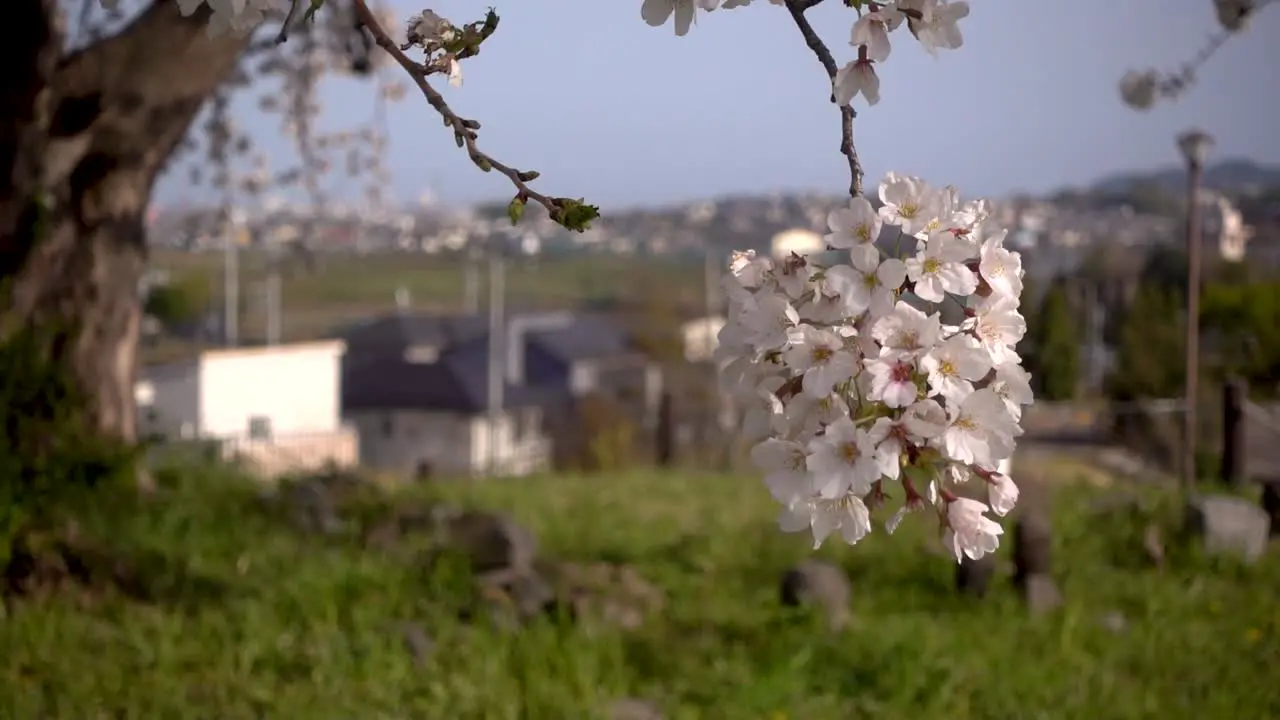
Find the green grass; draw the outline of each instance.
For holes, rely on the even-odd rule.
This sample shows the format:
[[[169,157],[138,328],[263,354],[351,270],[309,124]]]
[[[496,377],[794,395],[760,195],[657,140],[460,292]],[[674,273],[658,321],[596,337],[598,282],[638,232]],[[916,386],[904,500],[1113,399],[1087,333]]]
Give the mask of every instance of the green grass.
[[[1056,616],[1030,619],[1004,582],[984,601],[959,599],[950,591],[952,564],[925,549],[931,533],[919,517],[893,538],[878,534],[856,548],[832,545],[820,553],[845,565],[853,581],[855,625],[843,634],[828,633],[818,619],[780,608],[775,587],[782,571],[809,553],[805,537],[780,535],[772,526],[773,506],[757,480],[734,477],[641,473],[587,478],[555,478],[449,486],[442,491],[467,504],[504,509],[537,530],[548,555],[628,563],[668,593],[667,611],[638,631],[588,630],[546,620],[515,633],[460,623],[432,608],[442,589],[411,563],[361,553],[352,545],[303,539],[259,509],[251,489],[222,477],[193,477],[169,499],[89,519],[82,532],[110,540],[118,550],[180,559],[217,594],[173,576],[167,584],[185,601],[146,605],[106,596],[85,607],[66,596],[24,604],[0,625],[0,718],[442,718],[591,718],[621,696],[652,698],[673,718],[903,718],[1259,718],[1280,716],[1275,660],[1280,656],[1280,564],[1274,554],[1253,568],[1189,557],[1163,571],[1113,563],[1133,529],[1088,509],[1101,490],[1080,484],[1061,489],[1056,500],[1060,580],[1068,603]],[[429,666],[416,666],[394,625],[418,620],[440,647]],[[1100,618],[1117,610],[1128,618],[1128,628],[1116,634]]]

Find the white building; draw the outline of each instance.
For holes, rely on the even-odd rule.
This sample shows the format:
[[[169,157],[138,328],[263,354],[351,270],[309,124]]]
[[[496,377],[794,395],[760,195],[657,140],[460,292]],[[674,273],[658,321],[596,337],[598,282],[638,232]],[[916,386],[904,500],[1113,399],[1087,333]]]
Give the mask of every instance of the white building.
[[[784,258],[789,256],[793,253],[804,256],[825,251],[825,244],[821,235],[805,229],[789,229],[776,234],[771,241],[771,253],[774,258]]]
[[[1221,258],[1230,262],[1240,262],[1245,258],[1248,241],[1252,238],[1253,228],[1245,224],[1241,212],[1222,194],[1211,191],[1203,191],[1199,196],[1203,219],[1202,232],[1207,251],[1218,253]]]
[[[684,355],[686,360],[691,363],[711,361],[718,344],[718,334],[726,323],[725,317],[715,315],[697,318],[683,323],[681,327],[681,335]]]
[[[241,457],[263,474],[272,475],[321,467],[327,464],[350,465],[358,458],[357,434],[342,424],[340,413],[341,391],[341,360],[346,346],[338,340],[284,345],[209,350],[187,360],[143,368],[135,389],[141,434],[166,441],[215,440],[226,458]]]

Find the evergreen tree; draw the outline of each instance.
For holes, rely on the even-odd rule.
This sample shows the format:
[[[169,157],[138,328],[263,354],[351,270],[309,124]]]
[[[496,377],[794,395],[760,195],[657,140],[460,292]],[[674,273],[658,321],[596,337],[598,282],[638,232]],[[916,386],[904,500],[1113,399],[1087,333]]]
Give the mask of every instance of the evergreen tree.
[[[1118,400],[1130,400],[1140,398],[1165,398],[1181,396],[1184,383],[1185,341],[1182,317],[1184,313],[1178,292],[1157,284],[1147,283],[1142,286],[1123,320],[1115,370],[1109,379],[1109,395]]]
[[[1071,399],[1075,394],[1080,374],[1080,346],[1081,338],[1077,321],[1073,312],[1065,283],[1059,280],[1054,282],[1047,291],[1029,327],[1030,351],[1027,361],[1038,390],[1038,396],[1050,401]]]

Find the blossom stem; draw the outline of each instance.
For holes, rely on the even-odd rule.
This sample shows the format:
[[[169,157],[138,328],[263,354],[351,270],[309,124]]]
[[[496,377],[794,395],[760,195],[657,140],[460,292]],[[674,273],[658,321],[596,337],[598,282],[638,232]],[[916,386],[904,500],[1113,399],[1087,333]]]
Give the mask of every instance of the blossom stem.
[[[921,496],[916,489],[914,485],[905,472],[901,474],[901,485],[904,491],[905,497],[905,502],[908,506],[912,506],[923,501]]]
[[[786,6],[807,45],[816,56],[826,71],[833,85],[837,74],[837,67],[833,55],[805,16],[805,12],[818,4],[823,0],[786,0]],[[850,197],[858,197],[863,195],[863,172],[858,154],[853,142],[853,122],[857,114],[850,105],[842,105],[840,109],[842,130],[841,137],[840,152],[847,158],[851,176],[849,189]],[[830,101],[835,102],[834,90]]]
[[[373,34],[375,42],[393,58],[411,77],[433,109],[438,113],[461,141],[471,161],[482,170],[492,169],[507,177],[521,198],[534,201],[543,206],[554,217],[560,205],[555,199],[532,190],[521,177],[527,173],[506,165],[480,150],[476,141],[478,123],[462,118],[451,109],[441,94],[431,86],[422,67],[404,53],[390,37],[368,5],[366,0],[352,0],[359,22]]]

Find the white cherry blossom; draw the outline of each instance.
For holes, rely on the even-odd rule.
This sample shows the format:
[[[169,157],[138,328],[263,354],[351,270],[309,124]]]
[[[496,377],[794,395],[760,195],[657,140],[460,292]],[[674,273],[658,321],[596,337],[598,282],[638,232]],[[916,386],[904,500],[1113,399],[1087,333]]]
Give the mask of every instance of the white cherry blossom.
[[[772,258],[766,257],[757,257],[755,250],[733,252],[731,257],[730,268],[731,277],[725,278],[724,282],[729,285],[737,284],[740,289],[749,290],[757,288],[764,284],[773,268]]]
[[[1023,287],[1023,271],[1020,254],[1005,248],[1003,244],[1005,233],[1001,232],[990,236],[984,240],[980,250],[979,271],[982,278],[994,293],[1002,296],[1016,298],[1021,295]]]
[[[917,402],[906,408],[902,416],[902,423],[910,435],[922,445],[927,441],[941,436],[948,426],[948,420],[946,412],[935,399],[926,398]]]
[[[830,247],[850,250],[851,258],[861,258],[879,261],[880,253],[874,244],[880,235],[883,223],[879,215],[868,200],[864,197],[854,197],[846,208],[839,208],[830,212],[826,221],[831,232],[824,236],[825,243]]]
[[[802,387],[804,392],[816,398],[822,398],[831,394],[835,386],[852,378],[858,368],[858,362],[854,354],[844,349],[844,338],[833,332],[808,325],[801,325],[791,333],[790,347],[784,354],[784,362],[802,374]]]
[[[971,327],[976,337],[991,356],[993,362],[1000,364],[1017,357],[1013,349],[1026,333],[1026,321],[1018,311],[1018,297],[1009,295],[993,294],[980,302],[971,321],[966,321],[966,326]]]
[[[967,248],[949,232],[941,231],[931,235],[921,251],[915,256],[906,260],[907,277],[914,283],[914,294],[923,300],[930,302],[942,302],[948,293],[965,296],[972,294],[978,287],[977,277],[965,264],[968,259]]]
[[[958,562],[965,556],[975,561],[999,548],[999,537],[1004,533],[1001,526],[984,515],[988,508],[984,503],[966,498],[955,498],[947,503],[946,516],[947,525],[944,535],[944,543],[954,554]]]
[[[1032,376],[1013,359],[1008,359],[995,366],[995,376],[989,387],[1004,401],[1006,408],[1015,420],[1020,420],[1022,415],[1023,407],[1029,405],[1033,402],[1033,393],[1030,382]]]
[[[742,438],[748,442],[755,442],[767,437],[778,428],[779,422],[783,417],[784,405],[777,395],[785,381],[781,376],[771,376],[762,380],[748,400],[740,432]]]
[[[916,37],[923,47],[932,54],[936,54],[937,49],[955,50],[963,46],[963,38],[958,23],[969,15],[970,11],[969,3],[961,0],[950,2],[943,0],[927,0],[923,3],[925,20],[913,24],[916,30]]]
[[[871,60],[858,59],[851,61],[839,69],[833,82],[833,94],[837,105],[848,105],[857,95],[862,95],[870,106],[876,105],[879,101],[880,97],[879,93],[880,81]]]
[[[860,496],[855,492],[849,492],[836,499],[818,498],[813,501],[811,512],[811,524],[815,549],[819,547],[824,539],[834,532],[839,532],[843,541],[850,545],[856,544],[871,532],[871,522],[869,510]]]
[[[753,463],[765,473],[765,483],[776,500],[785,504],[801,497],[807,497],[811,494],[810,477],[806,464],[808,455],[805,447],[797,442],[770,437],[751,448],[750,456]]]
[[[923,356],[920,361],[920,367],[926,373],[930,390],[934,394],[940,395],[950,402],[961,403],[973,390],[973,383],[983,379],[992,368],[991,360],[976,340],[969,335],[957,333],[942,341]]]
[[[643,0],[641,11],[642,19],[648,24],[655,27],[660,27],[674,17],[675,35],[680,36],[685,36],[694,23],[697,9],[708,11],[715,8],[716,2],[705,0]]]
[[[901,23],[904,16],[890,4],[867,11],[854,24],[851,33],[850,44],[854,46],[866,46],[869,60],[880,62],[887,60],[891,51],[889,33]]]
[[[1001,517],[1005,516],[1015,508],[1019,495],[1018,486],[1006,475],[995,472],[987,482],[989,503],[992,512]]]
[[[880,475],[875,455],[875,445],[865,429],[857,427],[852,419],[846,417],[838,420],[827,426],[824,434],[811,441],[809,448],[808,468],[814,477],[814,491],[823,498],[839,498],[850,491],[861,497],[870,491],[871,485]]]
[[[885,348],[878,357],[867,361],[866,370],[870,377],[869,400],[885,404],[889,408],[904,408],[915,402],[920,397],[920,388],[916,380],[917,368],[913,357],[906,353]]]
[[[777,264],[773,278],[778,287],[792,300],[799,300],[809,289],[808,284],[814,275],[814,269],[804,257],[793,253]]]
[[[938,191],[932,189],[919,178],[898,175],[890,172],[879,188],[879,196],[883,204],[879,211],[880,216],[886,224],[898,226],[905,234],[913,236],[922,231],[938,216],[938,207],[941,197]]]
[[[1012,436],[1007,427],[1012,420],[1001,398],[991,389],[981,389],[971,393],[959,404],[952,406],[949,425],[941,437],[942,445],[948,456],[963,464],[977,464],[983,466],[992,466],[1004,457],[999,451],[1012,442]]]
[[[860,253],[852,255],[852,264],[848,266],[843,265],[828,269],[827,274],[840,294],[847,315],[856,316],[868,311],[875,317],[883,316],[891,311],[896,301],[896,294],[906,279],[907,273],[905,264],[896,258],[887,258],[881,261],[877,250],[874,257]]]
[[[941,335],[941,325],[937,313],[927,315],[922,311],[903,301],[898,301],[891,312],[879,318],[872,327],[871,333],[873,338],[884,347],[892,350],[914,354],[928,349],[937,343]]]
[[[743,309],[742,323],[748,332],[749,341],[762,350],[772,350],[781,348],[787,344],[790,330],[798,324],[799,318],[797,311],[786,298],[776,295],[768,295],[753,299],[752,303]]]
[[[847,403],[841,396],[834,394],[822,398],[818,398],[802,393],[793,396],[785,405],[783,416],[787,436],[814,437],[827,425],[848,417],[849,411]]]

